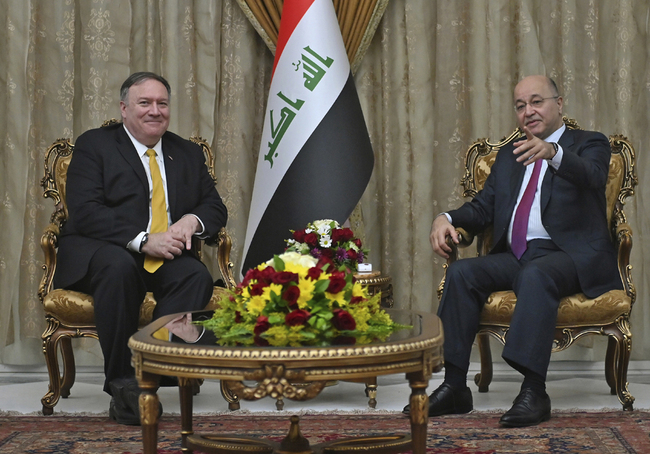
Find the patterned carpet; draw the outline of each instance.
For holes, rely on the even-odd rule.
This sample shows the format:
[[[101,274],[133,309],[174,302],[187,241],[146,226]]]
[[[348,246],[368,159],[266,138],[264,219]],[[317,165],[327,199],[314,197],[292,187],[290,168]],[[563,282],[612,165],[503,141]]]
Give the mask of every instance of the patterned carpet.
[[[427,453],[471,454],[522,453],[596,453],[600,454],[635,453],[650,453],[650,412],[636,411],[631,412],[611,411],[607,412],[554,412],[551,420],[536,427],[517,429],[504,429],[497,424],[500,414],[475,412],[467,415],[451,416],[429,419]],[[142,452],[140,428],[117,425],[104,416],[14,416],[0,415],[0,453],[83,454],[110,453],[134,454]],[[374,434],[405,433],[409,431],[408,418],[400,414],[378,412],[363,414],[300,414],[300,424],[302,432],[312,445],[340,438]],[[226,433],[267,438],[280,442],[285,436],[289,427],[289,414],[285,415],[237,412],[210,416],[194,417],[194,433]],[[176,416],[164,416],[159,427],[159,453],[180,453],[180,418]]]

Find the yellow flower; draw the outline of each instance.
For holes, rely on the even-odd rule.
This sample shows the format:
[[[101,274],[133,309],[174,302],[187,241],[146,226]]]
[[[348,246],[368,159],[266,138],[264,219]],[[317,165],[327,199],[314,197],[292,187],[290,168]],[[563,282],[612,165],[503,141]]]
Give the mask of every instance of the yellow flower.
[[[367,298],[368,295],[366,290],[364,288],[359,282],[355,282],[353,285],[352,290],[352,297],[362,297]]]
[[[342,291],[335,294],[329,293],[330,292],[325,292],[326,297],[331,300],[332,303],[337,302],[339,306],[343,308],[347,306],[349,304],[348,303],[345,297],[345,293],[346,292]]]
[[[297,303],[300,309],[304,309],[308,307],[307,302],[312,298],[314,291],[315,285],[315,281],[308,279],[300,279],[300,282],[298,283],[298,287],[300,291],[300,295],[298,299]]]
[[[282,285],[278,284],[273,284],[273,283],[268,286],[264,288],[261,296],[266,300],[269,301],[271,297],[271,293],[272,291],[277,295],[281,295],[282,293]]]
[[[267,303],[267,301],[263,295],[260,295],[251,297],[246,305],[246,309],[251,315],[256,316],[260,315],[264,309]]]

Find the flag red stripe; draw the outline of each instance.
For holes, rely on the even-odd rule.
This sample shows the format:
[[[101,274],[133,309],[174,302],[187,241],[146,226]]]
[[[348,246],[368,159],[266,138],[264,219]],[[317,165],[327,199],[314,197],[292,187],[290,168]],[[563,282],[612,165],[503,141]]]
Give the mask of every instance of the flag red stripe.
[[[314,0],[284,0],[281,22],[279,32],[278,41],[276,45],[276,50],[272,74],[272,78],[277,64],[284,48],[295,28],[311,5],[313,4]]]

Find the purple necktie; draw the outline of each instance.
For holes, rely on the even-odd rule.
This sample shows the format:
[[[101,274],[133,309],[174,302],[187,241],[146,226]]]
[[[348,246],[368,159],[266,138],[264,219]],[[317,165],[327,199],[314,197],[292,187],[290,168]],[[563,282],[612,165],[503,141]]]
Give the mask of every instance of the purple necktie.
[[[534,164],[533,172],[517,209],[513,223],[511,243],[511,248],[514,255],[519,260],[526,250],[527,246],[526,238],[527,234],[529,216],[536,191],[542,162],[541,160],[537,160]]]

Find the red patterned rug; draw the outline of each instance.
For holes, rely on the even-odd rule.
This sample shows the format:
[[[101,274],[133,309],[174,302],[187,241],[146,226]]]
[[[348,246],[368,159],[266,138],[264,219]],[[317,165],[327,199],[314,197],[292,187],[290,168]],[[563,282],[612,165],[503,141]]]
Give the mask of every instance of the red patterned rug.
[[[642,411],[625,412],[611,411],[607,412],[554,412],[551,420],[538,426],[518,429],[504,429],[497,424],[500,414],[479,412],[463,415],[431,418],[428,427],[427,453],[480,454],[513,453],[593,453],[604,454],[631,453],[650,454],[650,412]],[[117,425],[106,417],[92,416],[0,416],[0,453],[78,454],[114,453],[133,454],[142,452],[140,428]],[[300,424],[302,432],[312,445],[340,438],[376,434],[409,432],[408,418],[398,413],[377,412],[364,414],[300,414]],[[238,412],[211,416],[200,415],[194,418],[194,433],[234,433],[280,441],[286,436],[289,426],[289,414],[285,415]],[[180,453],[180,418],[176,416],[163,416],[159,428],[159,453]]]

